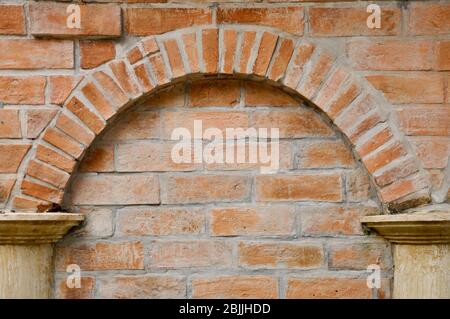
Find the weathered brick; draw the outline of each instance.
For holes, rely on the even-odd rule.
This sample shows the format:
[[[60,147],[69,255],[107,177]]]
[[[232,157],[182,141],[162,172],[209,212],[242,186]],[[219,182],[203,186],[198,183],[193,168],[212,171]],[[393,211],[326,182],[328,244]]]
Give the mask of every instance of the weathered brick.
[[[21,162],[31,146],[27,144],[0,144],[0,173],[16,173]]]
[[[256,197],[258,201],[291,201],[306,200],[325,201],[338,202],[342,200],[341,187],[341,178],[339,174],[303,174],[301,175],[275,175],[267,176],[261,175],[256,177]]]
[[[328,79],[324,83],[317,95],[313,100],[313,101],[319,108],[324,109],[327,104],[340,88],[342,87],[349,76],[349,71],[339,66]],[[318,74],[320,74],[316,72],[316,79]]]
[[[54,167],[49,165],[45,165],[41,163],[34,160],[31,160],[28,164],[26,173],[27,175],[48,183],[58,188],[63,189],[68,181],[70,176],[69,174]]]
[[[445,106],[423,106],[407,107],[395,110],[399,121],[399,124],[403,132],[408,135],[421,135],[444,136],[450,135],[450,109]]]
[[[347,167],[351,167],[355,165],[355,162],[353,158],[352,153],[348,146],[341,141],[315,141],[308,143],[300,144],[300,150],[296,159],[296,165],[300,168],[324,168]]]
[[[79,171],[82,172],[110,172],[114,171],[114,145],[96,145],[90,148],[80,164]]]
[[[49,128],[44,132],[43,140],[51,144],[74,158],[78,158],[83,153],[84,149],[82,145],[66,134],[54,128]]]
[[[137,85],[130,75],[125,62],[121,60],[122,61],[116,61],[109,64],[109,66],[118,82],[124,92],[133,97],[136,97],[139,93],[139,89]]]
[[[388,243],[364,242],[356,242],[354,243],[330,243],[327,245],[328,251],[328,261],[330,269],[367,270],[368,265],[376,264],[385,269],[390,266],[390,248]]]
[[[62,199],[63,194],[60,190],[40,184],[26,180],[22,180],[21,189],[23,194],[27,195],[53,203],[60,203]]]
[[[300,105],[301,101],[297,98],[290,95],[278,88],[271,86],[267,85],[263,85],[257,82],[247,81],[249,82],[244,82],[245,94],[245,106],[269,106],[273,107],[292,106],[296,106]]]
[[[222,268],[231,266],[232,260],[232,243],[216,240],[188,240],[186,241],[153,241],[149,246],[148,252],[149,258],[149,262],[147,266],[151,268],[200,268],[207,267]]]
[[[77,243],[69,245],[56,247],[55,258],[55,268],[60,271],[65,271],[67,266],[71,264],[78,264],[83,271],[94,270],[131,270],[144,269],[144,251],[143,244],[138,241],[118,241],[114,242]]]
[[[129,99],[119,86],[115,82],[112,78],[102,71],[98,71],[93,74],[94,77],[101,87],[108,93],[111,98],[111,101],[116,109],[119,109],[129,101]]]
[[[95,4],[83,5],[79,5],[81,14],[80,21],[80,28],[70,28],[67,22],[70,15],[67,11],[67,5],[48,2],[31,3],[29,8],[30,12],[30,20],[31,22],[30,31],[34,36],[59,37],[119,37],[121,34],[121,11],[119,6],[113,5],[99,5]]]
[[[101,132],[105,126],[105,124],[102,119],[101,119],[94,113],[89,110],[79,99],[74,96],[67,102],[65,106],[69,110],[88,126],[93,132],[97,134]]]
[[[308,99],[312,99],[319,88],[324,79],[326,79],[326,75],[331,68],[335,58],[326,52],[322,52],[313,66],[306,76],[304,80],[301,81],[297,89],[302,95]]]
[[[446,70],[446,71],[450,70],[450,41],[441,41],[436,44],[436,66],[438,70]]]
[[[330,102],[327,108],[327,114],[334,120],[345,108],[351,104],[360,93],[360,89],[358,85],[354,83],[350,83],[345,89]]]
[[[225,29],[223,32],[223,41],[222,50],[223,50],[221,63],[222,67],[222,71],[225,73],[232,73],[233,71],[234,60],[236,51],[237,43],[237,31],[233,29]]]
[[[78,176],[73,183],[73,188],[78,190],[72,194],[71,199],[72,203],[79,205],[110,205],[115,204],[119,205],[130,204],[159,204],[159,181],[156,176],[126,175],[99,175],[97,176]]]
[[[252,65],[248,66],[251,56],[252,50],[255,44],[256,36],[256,32],[252,31],[244,32],[244,33],[242,37],[242,43],[241,52],[239,58],[238,67],[236,71],[244,74],[248,73],[248,67],[252,68]]]
[[[399,199],[408,195],[410,195],[423,189],[428,186],[428,182],[425,178],[418,175],[414,175],[404,179],[398,179],[391,184],[381,189],[379,193],[381,196],[382,200],[389,203]]]
[[[368,171],[372,173],[381,168],[385,166],[394,160],[402,156],[406,155],[407,152],[402,143],[399,142],[395,142],[370,156],[363,158],[363,161]]]
[[[168,56],[170,67],[172,72],[172,76],[173,78],[177,78],[182,76],[186,74],[181,56],[176,39],[169,39],[164,42],[164,44]]]
[[[251,188],[249,178],[245,176],[225,175],[203,175],[177,176],[168,176],[165,183],[162,202],[166,204],[187,203],[201,203],[218,202],[241,201],[249,197]]]
[[[216,73],[218,70],[218,58],[219,54],[218,49],[219,45],[218,42],[218,29],[206,29],[202,31],[202,39],[203,57],[203,61],[206,73]]]
[[[200,67],[198,58],[197,39],[196,33],[191,33],[189,34],[184,34],[182,35],[182,39],[184,46],[184,50],[186,53],[188,59],[188,63],[190,68],[191,73],[196,73],[200,71]]]
[[[134,140],[158,138],[160,135],[160,114],[157,112],[130,112],[122,116],[117,123],[105,133],[103,140],[112,141],[119,141]]]
[[[55,104],[62,105],[68,97],[78,83],[80,82],[81,78],[80,76],[62,75],[57,75],[48,77],[48,85],[50,88],[50,103]]]
[[[26,33],[25,22],[25,17],[22,5],[0,5],[0,34],[11,35],[22,35]]]
[[[362,169],[357,169],[350,172],[346,175],[346,188],[347,200],[353,202],[357,202],[369,200],[371,196],[371,186],[368,174]]]
[[[234,106],[239,104],[240,98],[240,83],[237,81],[222,80],[220,81],[200,81],[195,82],[189,87],[188,94],[188,106],[195,107],[227,106]]]
[[[95,281],[95,277],[87,276],[81,276],[80,281],[81,287],[79,288],[75,287],[71,289],[68,285],[68,278],[63,278],[57,283],[56,296],[54,296],[58,299],[92,299],[94,296]]]
[[[234,207],[214,208],[211,212],[210,231],[213,236],[288,236],[293,234],[295,208],[292,206],[277,205],[268,207],[263,206],[253,207]]]
[[[159,53],[154,55],[150,56],[149,61],[155,77],[155,79],[159,85],[162,85],[169,82],[168,76],[166,73],[164,61],[161,54]]]
[[[117,218],[117,227],[116,234],[119,236],[156,236],[179,235],[193,235],[202,233],[204,228],[205,219],[202,209],[185,207],[187,208],[170,208],[172,207],[165,208],[125,208],[118,211]]]
[[[87,82],[81,89],[84,95],[92,104],[95,108],[102,116],[106,120],[112,117],[115,113],[115,111],[111,105],[111,104],[107,99],[92,82]]]
[[[63,170],[67,172],[72,172],[76,162],[71,158],[53,150],[39,143],[36,150],[36,158],[41,161],[45,162]]]
[[[443,169],[447,167],[449,156],[450,158],[450,139],[446,137],[420,137],[412,139],[414,147],[415,145],[416,153],[421,160],[424,168],[431,169]]]
[[[77,213],[83,214],[84,218],[85,218],[81,226],[76,228],[71,231],[71,236],[80,237],[111,237],[113,234],[113,213],[110,209],[104,208],[82,208],[74,210]]]
[[[45,91],[46,79],[42,76],[31,76],[27,77],[23,76],[0,76],[0,102],[12,104],[44,104],[45,100]]]
[[[275,27],[284,31],[298,35],[302,35],[304,28],[304,10],[300,7],[265,7],[243,8],[223,8],[219,7],[217,11],[217,23],[221,24],[224,23],[253,24]]]
[[[56,123],[56,127],[68,135],[84,145],[89,146],[95,137],[95,135],[90,131],[79,124],[73,119],[62,113],[58,118]]]
[[[287,71],[284,81],[285,85],[291,88],[296,89],[299,81],[303,74],[304,66],[311,56],[316,46],[308,42],[302,42],[296,50],[292,59],[291,65]]]
[[[185,85],[174,85],[170,86],[166,89],[158,91],[157,93],[152,95],[142,103],[142,110],[148,111],[152,111],[156,108],[162,108],[167,109],[165,108],[183,107],[185,104]]]
[[[113,41],[101,40],[91,40],[87,41],[80,41],[80,62],[81,68],[86,69],[90,69],[94,68],[115,58],[116,54],[115,46]]]
[[[0,109],[0,138],[18,138],[22,137],[20,122],[19,115],[19,111],[17,110],[4,109]]]
[[[372,152],[387,142],[392,138],[393,134],[393,133],[390,128],[386,127],[376,133],[361,145],[357,145],[356,150],[359,155],[359,156],[364,157]]]
[[[418,171],[418,167],[414,160],[410,157],[406,157],[405,159],[399,161],[393,166],[374,173],[373,175],[378,186],[384,186],[393,182],[399,179],[410,175]]]
[[[46,128],[50,121],[53,119],[57,112],[57,110],[53,109],[31,109],[26,111],[27,130],[26,137],[34,139],[38,137],[42,131]]]
[[[254,276],[234,275],[236,276],[205,277],[192,279],[192,294],[194,298],[214,298],[223,299],[221,298],[242,299],[248,298],[255,299],[270,299],[278,297],[278,283],[277,279],[273,277],[260,275]]]
[[[45,212],[50,208],[52,207],[52,204],[46,201],[35,199],[33,199],[29,197],[18,196],[14,196],[13,199],[13,208],[24,212]]]
[[[450,34],[450,5],[447,3],[427,3],[415,2],[410,5],[409,12],[408,30],[410,34],[419,35],[425,35]]]
[[[69,69],[74,67],[74,47],[72,41],[40,40],[29,39],[25,40],[6,39],[4,40],[0,40],[0,46],[2,49],[0,52],[0,69]]]
[[[276,81],[282,78],[285,72],[294,50],[294,41],[289,39],[282,39],[279,49],[277,53],[273,58],[273,62],[271,67],[269,71],[268,77],[272,80]]]
[[[134,72],[137,79],[142,88],[143,88],[144,92],[149,92],[152,88],[153,90],[154,86],[150,77],[149,72],[148,72],[145,64],[139,64],[134,67]]]
[[[266,74],[268,68],[274,51],[278,40],[278,36],[272,33],[264,32],[261,38],[260,44],[255,62],[253,68],[253,73],[262,76]]]
[[[11,193],[13,187],[16,181],[16,179],[14,178],[0,178],[0,204],[4,204],[8,200]]]
[[[128,8],[125,12],[125,26],[129,35],[150,35],[163,33],[174,30],[197,25],[211,24],[212,20],[212,11],[208,8]]]
[[[240,242],[238,247],[239,251],[239,265],[243,267],[252,268],[264,268],[269,269],[273,268],[282,269],[286,268],[293,269],[313,269],[320,268],[324,261],[324,256],[322,244],[283,242],[278,242],[274,243],[268,242]]]

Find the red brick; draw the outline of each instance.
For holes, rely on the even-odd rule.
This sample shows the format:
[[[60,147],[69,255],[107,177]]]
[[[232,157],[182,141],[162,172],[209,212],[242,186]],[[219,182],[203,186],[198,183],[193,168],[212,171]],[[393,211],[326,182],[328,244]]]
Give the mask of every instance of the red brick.
[[[119,86],[115,82],[112,78],[102,71],[98,71],[93,74],[94,77],[100,86],[108,93],[111,98],[111,101],[116,109],[119,109],[129,101],[129,99]]]
[[[26,33],[25,24],[25,16],[23,10],[23,5],[0,5],[0,34],[11,35],[23,35]]]
[[[370,215],[374,215],[379,213],[378,209],[374,207],[354,206],[345,207],[339,206],[301,206],[299,211],[300,213],[301,227],[302,235],[311,236],[335,236],[364,235],[360,220],[363,216]]]
[[[0,76],[0,102],[11,104],[45,104],[45,91],[46,81],[45,77],[41,76],[18,77],[14,76]]]
[[[222,58],[223,61],[221,62],[223,66],[222,69],[224,73],[233,73],[233,67],[237,44],[237,31],[232,29],[225,29],[223,32],[223,43],[222,47],[223,51]]]
[[[348,136],[355,129],[356,125],[361,123],[363,119],[365,119],[368,114],[373,113],[377,111],[377,103],[372,95],[366,95],[361,99],[350,106],[335,119],[336,125]]]
[[[326,75],[331,68],[334,61],[334,57],[324,51],[323,53],[321,53],[316,62],[310,71],[306,76],[304,81],[302,80],[297,90],[301,94],[308,99],[312,99],[315,94],[318,90],[321,83],[326,79]]]
[[[286,242],[278,242],[274,243],[268,242],[240,242],[238,247],[239,263],[240,266],[250,268],[259,268],[272,269],[270,268],[282,269],[286,268],[293,269],[313,269],[320,268],[324,261],[324,256],[323,249],[321,244],[300,243]]]
[[[273,57],[273,63],[269,72],[269,79],[276,81],[283,77],[294,50],[294,42],[289,39],[284,39],[278,41],[282,41],[281,42],[277,55]]]
[[[407,154],[406,150],[401,142],[393,142],[395,143],[390,143],[390,145],[367,157],[363,158],[363,161],[368,171],[372,173],[385,166],[396,159]]]
[[[256,197],[258,201],[295,201],[304,200],[325,201],[338,202],[342,200],[341,187],[341,176],[337,174],[315,174],[313,175],[303,174],[301,175],[278,175],[266,176],[262,175],[256,177]]]
[[[359,243],[337,243],[330,243],[327,245],[328,249],[328,261],[330,269],[364,270],[367,269],[368,265],[376,264],[385,269],[390,267],[390,248],[388,243],[365,242]]]
[[[396,40],[380,41],[354,40],[347,45],[347,55],[349,60],[354,68],[360,70],[430,70],[432,66],[433,43],[429,41],[400,41]]]
[[[108,100],[92,82],[87,82],[81,89],[84,95],[92,104],[95,108],[102,116],[106,120],[110,119],[115,113],[115,111]]]
[[[152,81],[148,72],[145,64],[140,64],[134,67],[134,72],[136,76],[136,77],[144,91],[145,92],[149,92],[154,87]]]
[[[278,205],[267,207],[262,206],[254,207],[233,207],[215,208],[211,210],[210,233],[214,236],[288,236],[293,234],[294,228],[294,218],[295,208],[289,206]]]
[[[155,78],[159,85],[162,85],[169,82],[168,77],[168,75],[166,74],[164,61],[161,54],[159,52],[158,54],[152,55],[149,59]]]
[[[328,105],[327,109],[327,113],[333,120],[348,106],[352,103],[359,94],[360,90],[359,86],[352,82]]]
[[[182,35],[182,39],[184,46],[184,50],[186,53],[191,73],[198,73],[200,70],[199,62],[198,58],[197,39],[196,33],[193,33],[189,34],[184,34]]]
[[[253,73],[258,74],[256,75],[264,76],[266,73],[278,40],[278,36],[274,34],[268,32],[264,32],[262,36],[256,59],[253,68]]]
[[[387,35],[399,35],[401,31],[401,10],[394,7],[381,7],[381,28],[370,29],[367,25],[366,21],[370,14],[366,12],[366,6],[358,8],[346,7],[348,8],[325,8],[313,7],[309,9],[310,32],[312,36],[359,36],[364,35],[368,36]]]
[[[85,128],[79,124],[73,119],[62,113],[58,118],[56,123],[56,127],[68,135],[84,145],[89,146],[95,137],[93,133]]]
[[[50,88],[50,103],[55,104],[62,105],[79,82],[80,82],[81,78],[80,76],[62,75],[52,76],[48,77],[48,84]]]
[[[129,95],[134,97],[139,94],[139,90],[136,83],[135,83],[130,75],[126,65],[124,61],[116,61],[118,62],[113,62],[109,64],[109,66],[123,91]]]
[[[393,133],[390,128],[386,127],[376,133],[367,140],[364,144],[360,145],[357,146],[356,150],[360,157],[364,157],[372,152],[391,139],[393,135]]]
[[[354,144],[361,136],[365,134],[373,128],[378,124],[383,123],[385,119],[385,116],[384,116],[377,111],[374,111],[361,120],[361,122],[357,124],[352,128],[350,132],[349,132],[344,131],[347,135],[350,141]]]
[[[76,159],[83,153],[84,147],[79,143],[64,133],[54,128],[49,128],[44,132],[43,140],[51,144]]]
[[[167,53],[171,70],[172,72],[172,77],[175,78],[183,76],[186,72],[185,72],[183,63],[176,39],[169,39],[164,42],[164,43]]]
[[[438,70],[446,70],[446,71],[450,70],[450,41],[441,41],[436,44],[436,66]]]
[[[331,101],[331,99],[341,87],[343,87],[345,82],[349,76],[349,72],[345,69],[339,66],[328,79],[324,83],[322,87],[313,101],[319,108],[324,109],[327,104]]]
[[[88,109],[79,99],[74,96],[67,102],[65,106],[69,110],[88,126],[93,132],[97,134],[101,132],[105,126],[105,123],[95,114]]]
[[[78,190],[71,194],[71,200],[74,205],[107,205],[160,204],[159,193],[159,181],[157,176],[125,175],[102,175],[93,176],[80,176],[75,179],[73,183],[73,189]]]
[[[172,85],[167,88],[163,90],[158,90],[157,93],[152,95],[142,103],[142,105],[139,109],[140,111],[141,107],[143,111],[152,111],[156,108],[168,108],[181,107],[185,106],[185,84],[180,84],[178,85]]]
[[[67,25],[67,20],[69,16],[66,4],[48,3],[39,3],[30,3],[30,22],[31,20],[30,32],[35,36],[68,37],[119,37],[121,34],[121,14],[120,7],[115,5],[99,5],[95,4],[85,5],[79,5],[81,10],[81,28],[69,28]]]
[[[418,175],[402,179],[398,179],[391,184],[381,189],[380,194],[383,201],[388,203],[399,199],[406,196],[414,193],[428,186],[426,180]]]
[[[302,42],[296,50],[292,59],[291,65],[288,70],[284,80],[284,83],[289,87],[295,89],[297,86],[299,81],[303,74],[304,66],[311,56],[315,48],[313,44],[306,42]]]
[[[419,137],[412,140],[414,147],[415,145],[416,153],[421,160],[424,168],[431,169],[443,169],[447,167],[449,156],[450,158],[450,139],[447,137]]]
[[[159,34],[174,30],[197,25],[212,24],[212,11],[208,8],[128,8],[126,11],[125,22],[127,32],[131,35],[148,35]]]
[[[450,34],[450,5],[447,3],[425,3],[415,2],[417,3],[412,3],[409,9],[410,13],[409,14],[408,29],[410,34],[419,35],[427,35]]]
[[[112,141],[119,141],[136,140],[158,138],[160,135],[160,116],[159,112],[130,112],[123,115],[114,126],[110,128],[103,137],[103,140]]]
[[[189,176],[168,176],[165,185],[165,190],[163,199],[163,203],[167,204],[186,203],[204,203],[217,202],[240,201],[247,199],[251,192],[250,181],[247,176],[224,175],[193,175]]]
[[[258,276],[249,276],[234,276],[207,277],[199,278],[194,278],[192,281],[192,292],[193,298],[200,298],[205,299],[213,298],[224,299],[244,299],[248,298],[253,299],[270,299],[278,297],[278,282],[276,278],[268,276],[256,275]]]
[[[203,61],[206,73],[214,73],[218,72],[218,58],[219,54],[218,49],[218,29],[206,29],[202,31],[202,39],[203,57]]]
[[[18,168],[24,157],[30,148],[32,146],[25,144],[0,144],[0,173],[16,173]]]
[[[94,296],[95,278],[90,276],[82,276],[80,279],[81,288],[76,287],[72,288],[69,287],[67,281],[71,284],[73,284],[70,279],[65,277],[57,283],[56,298],[59,299],[92,299]]]
[[[91,69],[101,65],[115,58],[116,54],[115,45],[113,41],[101,40],[92,40],[88,41],[80,41],[80,56],[81,60],[80,64],[83,69]]]
[[[24,40],[18,40],[8,39],[6,40],[0,40],[0,46],[2,49],[0,52],[0,69],[70,69],[74,67],[74,60],[73,41],[39,40],[30,39]]]
[[[129,64],[134,64],[143,59],[143,56],[141,50],[137,45],[130,50],[128,51],[126,55],[128,60],[131,63]]]
[[[99,280],[97,297],[104,299],[145,299],[149,298],[154,299],[181,298],[186,298],[186,285],[184,277],[152,274],[153,275],[148,274],[146,275],[117,275],[112,277]]]
[[[315,141],[310,143],[301,144],[296,163],[298,168],[324,168],[347,167],[351,167],[355,165],[355,162],[353,158],[352,153],[349,147],[341,141]]]
[[[41,163],[34,160],[31,160],[28,164],[26,173],[27,175],[48,183],[60,189],[64,188],[70,176],[69,174],[54,167],[49,165],[45,165]]]
[[[393,166],[387,169],[385,169],[379,172],[375,172],[373,175],[375,178],[376,183],[380,186],[384,186],[393,182],[399,179],[410,175],[418,171],[418,167],[413,158],[408,157],[398,162]]]
[[[22,137],[19,116],[19,110],[4,109],[0,109],[0,138],[18,138]]]
[[[83,271],[96,270],[133,270],[144,269],[144,253],[143,244],[138,241],[117,241],[115,242],[75,243],[70,245],[57,247],[55,255],[56,258],[55,262],[57,271],[65,271],[67,266],[71,264],[78,264]]]
[[[110,172],[114,171],[114,145],[96,145],[90,149],[84,157],[80,165],[79,170],[81,172]]]
[[[116,234],[119,236],[157,236],[180,235],[193,235],[203,233],[204,229],[204,215],[202,210],[197,208],[172,208],[170,207],[166,208],[163,207],[159,208],[125,208],[118,211],[117,218],[117,225]]]
[[[238,65],[237,72],[243,73],[246,74],[248,73],[249,65],[248,66],[251,56],[252,50],[255,44],[256,36],[256,32],[252,31],[247,31],[249,32],[244,32],[242,38],[242,46],[240,55],[240,59]],[[250,65],[251,69],[252,65]]]
[[[217,11],[217,24],[229,23],[248,24],[253,24],[274,27],[286,32],[292,33],[298,35],[302,35],[304,28],[304,10],[300,7],[276,7],[266,8],[262,7],[246,8],[223,8],[219,7]]]
[[[147,37],[141,41],[144,55],[147,56],[153,53],[155,53],[159,51],[159,47],[155,39],[155,37]]]
[[[14,178],[1,178],[0,181],[0,204],[2,204],[6,203],[9,198],[10,195],[13,187],[16,181],[16,179]]]
[[[244,82],[245,94],[245,106],[269,106],[274,107],[293,106],[297,106],[301,104],[301,100],[298,98],[292,96],[280,89],[270,85],[264,85],[257,82],[250,81]]]
[[[397,109],[397,116],[399,120],[399,124],[404,133],[408,135],[421,135],[444,136],[450,135],[450,108],[445,106],[442,107],[438,106],[417,106],[415,107],[408,107]]]
[[[188,106],[195,107],[232,106],[238,105],[240,100],[240,84],[238,81],[221,80],[217,81],[196,81],[189,87],[188,96],[189,99]]]
[[[28,197],[27,198],[20,196],[14,196],[13,201],[13,207],[14,209],[26,212],[45,212],[54,205],[50,203],[45,201],[34,199],[32,199]]]
[[[232,265],[232,243],[219,240],[189,240],[187,241],[153,241],[149,246],[148,255],[149,253],[149,262],[147,266],[151,268],[193,268],[214,267],[214,269],[228,267]]]
[[[21,185],[21,189],[23,194],[28,195],[40,199],[50,202],[59,204],[62,200],[63,192],[57,189],[45,186],[45,185],[32,182],[27,180],[23,180]]]
[[[307,109],[302,108],[294,111],[258,111],[253,113],[252,126],[256,128],[279,128],[280,138],[296,138],[318,136],[330,136],[334,135],[333,131],[330,128],[318,115],[318,114]]]
[[[39,143],[36,150],[36,159],[45,162],[63,170],[67,172],[72,172],[76,162],[71,158],[53,150]]]
[[[383,92],[389,101],[396,104],[411,103],[442,103],[444,100],[444,83],[442,75],[430,73],[432,74],[413,74],[391,75],[372,75],[366,76],[367,80],[377,89]]]

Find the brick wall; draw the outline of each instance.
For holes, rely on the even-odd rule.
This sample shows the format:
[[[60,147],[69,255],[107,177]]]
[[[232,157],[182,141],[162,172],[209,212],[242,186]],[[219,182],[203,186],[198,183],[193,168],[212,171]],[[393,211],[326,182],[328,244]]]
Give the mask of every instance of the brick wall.
[[[74,292],[56,289],[58,297],[82,294],[99,297],[120,287],[131,287],[126,291],[116,293],[131,296],[142,287],[151,297],[155,286],[171,296],[192,296],[212,291],[218,295],[225,292],[210,287],[218,286],[228,293],[251,295],[258,284],[272,297],[329,295],[333,293],[368,296],[362,275],[362,261],[373,256],[363,242],[377,240],[360,234],[357,217],[367,212],[366,186],[368,178],[372,186],[371,205],[378,203],[378,211],[397,211],[427,203],[448,202],[450,197],[450,3],[446,1],[374,1],[381,6],[381,29],[369,29],[366,25],[368,1],[311,0],[283,1],[229,1],[81,0],[82,29],[69,29],[66,24],[68,1],[10,1],[0,4],[0,210],[43,211],[59,209],[66,194],[65,209],[74,206],[94,217],[79,234],[65,243],[89,245],[81,250],[84,263],[94,265],[83,280],[83,290]],[[249,167],[200,167],[178,166],[168,161],[164,127],[154,127],[152,123],[174,124],[197,116],[218,123],[280,125],[287,136],[283,148],[283,175],[292,175],[299,169],[307,185],[291,177],[253,176]],[[173,269],[170,277],[161,276],[167,265],[157,271],[152,268],[149,249],[152,240],[167,246],[177,240],[202,239],[196,251],[222,251],[211,261],[221,264],[224,257],[232,266],[222,274],[244,276],[235,281],[203,278],[203,272],[193,275],[183,269]],[[243,237],[227,238],[233,234],[211,232],[214,219],[225,219],[226,214],[246,216],[239,226],[254,219],[262,222],[251,227],[293,227],[290,235],[236,234]],[[304,242],[294,236],[315,235],[305,242],[321,252],[318,269],[306,270],[276,265],[289,263],[289,255],[309,252],[310,247],[289,246]],[[293,202],[306,199],[291,197],[279,202],[283,184],[314,194],[308,200],[320,200],[320,207],[309,213]],[[120,231],[120,215],[143,214],[144,230],[157,233],[127,235]],[[276,224],[263,220],[272,216],[258,206],[268,205],[264,199],[288,206],[284,212],[286,219]],[[267,258],[287,258],[259,268],[241,257],[240,252],[267,252]],[[217,88],[214,84],[194,81],[201,74],[215,74],[219,63],[221,72],[235,78]],[[246,212],[219,209],[234,203],[211,205],[225,195],[244,206],[245,201],[253,201]],[[332,255],[357,256],[355,263],[332,266]],[[314,137],[306,135],[304,117],[324,130]],[[170,91],[152,97],[141,107],[140,96],[151,94],[154,85]],[[105,274],[143,275],[141,279],[118,278],[110,282]],[[257,249],[242,242],[275,242],[275,246]],[[308,106],[293,107],[292,96],[303,95]],[[269,83],[264,88],[242,79],[243,75]],[[127,205],[151,205],[148,212],[138,213]],[[351,249],[333,255],[335,245],[352,245]],[[223,271],[206,267],[205,276],[217,277]],[[178,210],[165,212],[155,205],[176,205]],[[302,222],[312,223],[312,234],[305,233]],[[282,86],[291,96],[274,92],[274,86]],[[206,193],[187,192],[205,184]],[[345,278],[354,276],[354,287],[348,288]],[[204,175],[227,175],[208,181]],[[211,189],[218,179],[223,191]],[[92,189],[105,190],[101,196],[93,193]],[[150,76],[145,72],[150,64],[154,72]],[[68,184],[79,191],[67,193]],[[349,105],[359,93],[359,103]],[[183,247],[173,245],[172,250],[183,251]],[[158,219],[157,226],[145,223]],[[355,273],[351,268],[353,264],[360,265]],[[154,192],[142,192],[140,185]],[[182,43],[184,48],[179,55],[177,49]],[[108,191],[111,184],[117,196]],[[211,262],[208,256],[198,262]],[[138,161],[149,156],[153,161]],[[182,179],[186,174],[197,179]],[[307,287],[322,287],[311,292]],[[218,27],[220,32],[206,31]],[[169,220],[177,215],[176,224]],[[307,188],[315,183],[321,187]],[[350,152],[354,158],[347,162]]]

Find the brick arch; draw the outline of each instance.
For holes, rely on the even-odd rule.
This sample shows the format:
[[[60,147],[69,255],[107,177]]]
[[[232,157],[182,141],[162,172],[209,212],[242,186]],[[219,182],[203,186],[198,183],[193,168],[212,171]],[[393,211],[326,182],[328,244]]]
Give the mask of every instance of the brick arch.
[[[65,188],[77,162],[81,159],[94,140],[118,114],[143,96],[151,94],[159,89],[187,78],[204,78],[212,75],[216,76],[243,77],[267,82],[292,94],[297,94],[327,116],[348,139],[355,153],[362,161],[373,181],[381,201],[388,210],[396,211],[430,202],[430,184],[412,149],[399,130],[386,102],[379,92],[370,87],[365,80],[355,76],[342,58],[338,58],[329,50],[307,40],[264,27],[227,25],[216,27],[208,26],[184,29],[142,39],[122,57],[109,62],[87,74],[64,103],[61,111],[48,126],[30,152],[20,188],[22,194],[14,197],[12,205],[16,208],[41,205],[41,210],[61,203]]]

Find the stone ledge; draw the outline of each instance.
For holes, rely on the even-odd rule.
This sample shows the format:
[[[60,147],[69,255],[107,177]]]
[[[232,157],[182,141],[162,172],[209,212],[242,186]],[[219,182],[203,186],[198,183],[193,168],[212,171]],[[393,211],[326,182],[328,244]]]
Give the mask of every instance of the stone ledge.
[[[0,212],[0,245],[20,245],[43,244],[50,244],[58,241],[73,227],[77,225],[84,220],[84,216],[80,214],[62,213],[6,213]]]
[[[445,244],[450,243],[450,211],[438,211],[434,210],[429,212],[423,211],[405,214],[368,216],[364,217],[361,221],[364,226],[372,229],[392,243],[403,244],[413,244],[417,245],[430,244]]]

